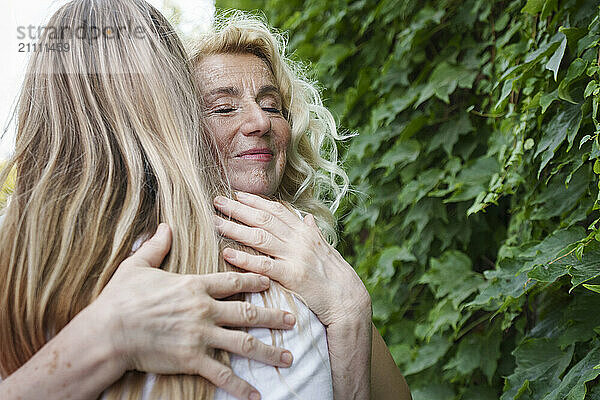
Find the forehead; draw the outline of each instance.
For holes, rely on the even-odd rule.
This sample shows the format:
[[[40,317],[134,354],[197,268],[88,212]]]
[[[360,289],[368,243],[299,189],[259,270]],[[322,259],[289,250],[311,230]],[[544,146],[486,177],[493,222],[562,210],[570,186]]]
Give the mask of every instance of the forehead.
[[[203,91],[209,91],[212,89],[220,87],[240,86],[244,87],[259,88],[265,85],[275,85],[275,80],[271,71],[265,62],[260,58],[252,54],[216,54],[204,58],[196,67],[196,75]]]

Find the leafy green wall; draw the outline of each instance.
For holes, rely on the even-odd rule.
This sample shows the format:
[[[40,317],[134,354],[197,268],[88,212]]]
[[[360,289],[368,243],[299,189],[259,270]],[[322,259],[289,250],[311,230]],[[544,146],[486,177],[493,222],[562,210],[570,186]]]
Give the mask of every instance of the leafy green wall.
[[[600,245],[598,183],[600,149],[598,134],[600,19],[597,0],[436,1],[256,0],[248,2],[217,1],[217,6],[261,8],[272,25],[289,32],[290,46],[298,59],[312,62],[316,78],[322,83],[327,105],[335,112],[343,128],[360,134],[345,147],[346,165],[355,188],[362,192],[344,205],[342,252],[362,276],[373,298],[374,319],[411,387],[415,399],[600,399],[598,380],[600,359]]]

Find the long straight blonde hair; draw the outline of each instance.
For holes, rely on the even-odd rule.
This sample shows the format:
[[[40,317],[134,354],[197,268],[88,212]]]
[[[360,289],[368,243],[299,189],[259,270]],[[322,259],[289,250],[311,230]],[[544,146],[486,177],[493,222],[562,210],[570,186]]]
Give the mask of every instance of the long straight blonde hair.
[[[16,169],[15,188],[0,231],[0,374],[5,378],[20,367],[79,312],[98,296],[122,260],[128,256],[136,239],[154,232],[159,221],[168,223],[173,231],[173,246],[162,267],[168,271],[187,274],[213,273],[227,269],[218,253],[221,243],[214,229],[212,197],[227,192],[215,145],[203,128],[197,91],[192,80],[184,49],[172,28],[158,11],[142,0],[73,0],[56,12],[47,25],[58,29],[47,29],[41,39],[41,51],[32,54],[19,102],[15,153],[3,170],[0,182],[5,181],[11,169]],[[150,397],[179,399],[212,398],[215,388],[200,376],[158,376]],[[140,399],[146,374],[130,371],[104,392],[110,398]],[[227,363],[227,353],[217,350],[213,356]]]

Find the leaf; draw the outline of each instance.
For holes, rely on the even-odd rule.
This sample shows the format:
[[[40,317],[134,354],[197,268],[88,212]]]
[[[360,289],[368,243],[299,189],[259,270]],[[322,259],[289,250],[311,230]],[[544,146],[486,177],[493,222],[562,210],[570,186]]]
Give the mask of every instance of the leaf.
[[[582,286],[589,290],[594,291],[592,292],[600,293],[600,285],[584,284]]]
[[[559,216],[575,207],[588,188],[589,182],[589,177],[585,170],[579,169],[572,177],[568,187],[565,187],[565,178],[563,174],[555,176],[551,179],[549,185],[545,189],[541,191],[537,197],[532,203],[534,207],[530,218],[533,220],[545,220],[557,216]]]
[[[428,319],[429,324],[418,333],[418,336],[424,339],[428,340],[436,334],[443,333],[449,327],[455,330],[461,319],[468,318],[469,313],[462,315],[461,311],[456,309],[446,298],[436,304],[429,312]]]
[[[504,82],[501,92],[501,94],[496,104],[495,109],[497,111],[499,110],[512,91],[514,79],[509,79]]]
[[[323,54],[319,60],[319,64],[324,68],[331,68],[336,67],[341,64],[344,60],[357,50],[353,46],[348,46],[344,44],[335,44],[333,45],[329,45],[324,48]]]
[[[594,310],[600,307],[600,296],[590,292],[584,292],[577,294],[567,307],[562,307],[559,309],[562,315],[560,319],[555,323],[553,329],[555,334],[559,340],[559,345],[563,347],[572,344],[580,342],[587,342],[597,336],[595,329],[600,327],[600,313],[590,313],[590,310]]]
[[[543,281],[551,282],[567,274],[571,276],[571,291],[581,284],[600,276],[600,243],[592,242],[585,249],[581,260],[572,252],[560,257],[556,257],[546,263],[539,265],[529,273],[529,277]]]
[[[496,370],[498,359],[501,357],[500,348],[502,337],[500,330],[494,329],[485,334],[479,333],[474,334],[462,339],[454,356],[444,367],[445,370],[455,369],[460,374],[464,376],[470,376],[476,368],[480,368],[490,383]]]
[[[580,58],[576,58],[570,65],[564,78],[560,83],[558,89],[558,94],[560,98],[575,104],[578,103],[572,99],[569,89],[572,83],[580,77],[584,72],[587,66],[587,62],[586,62]]]
[[[555,81],[557,80],[558,72],[560,65],[561,61],[562,61],[567,44],[567,37],[563,35],[564,37],[559,46],[554,53],[547,63],[545,68],[554,72],[554,77]]]
[[[593,380],[600,375],[600,369],[594,369],[593,366],[600,364],[600,346],[598,346],[587,353],[585,357],[568,371],[557,388],[556,388],[549,394],[542,399],[545,400],[585,400],[587,391],[586,383]]]
[[[512,353],[515,357],[517,366],[512,374],[506,378],[504,392],[500,400],[506,400],[515,398],[519,394],[526,390],[531,390],[535,393],[542,394],[546,394],[560,383],[559,377],[564,371],[571,361],[573,354],[573,346],[568,347],[565,351],[561,350],[556,340],[545,338],[534,338],[527,339],[516,348]]]
[[[543,19],[547,18],[552,12],[557,10],[558,6],[558,0],[545,0],[544,4],[540,18]]]
[[[583,116],[579,105],[568,106],[556,115],[550,122],[542,137],[539,141],[534,157],[543,154],[538,172],[538,177],[542,170],[553,157],[559,146],[567,139],[570,147],[580,127]]]
[[[474,81],[477,75],[476,71],[471,70],[459,65],[453,65],[445,61],[436,65],[429,78],[428,82],[415,106],[416,107],[434,95],[444,102],[449,103],[449,95],[453,93],[457,87],[467,88],[471,88]]]
[[[443,201],[446,202],[455,202],[469,200],[474,198],[480,193],[486,191],[488,185],[493,175],[499,172],[500,168],[496,160],[490,157],[483,157],[471,162],[463,168],[457,177],[449,183],[454,191],[451,197]]]
[[[396,271],[394,264],[397,261],[416,261],[415,256],[405,247],[393,246],[385,249],[381,254],[378,261],[375,277],[380,279],[387,280],[393,277],[393,276]]]
[[[483,278],[478,274],[472,271],[471,266],[471,261],[465,254],[458,251],[452,250],[443,253],[441,258],[431,258],[431,268],[423,275],[419,281],[421,283],[429,284],[433,291],[436,298],[448,297],[452,302],[455,309],[467,298],[478,290],[483,282]]]
[[[432,366],[440,360],[446,353],[450,347],[451,341],[441,336],[434,336],[429,342],[419,347],[414,358],[406,367],[402,373],[406,376],[412,375]]]
[[[525,151],[532,149],[535,144],[535,142],[532,138],[528,138],[525,142],[523,147]]]
[[[572,227],[567,229],[561,229],[554,232],[538,244],[532,247],[522,254],[522,256],[531,256],[530,260],[524,263],[521,269],[522,272],[528,272],[528,276],[533,279],[544,282],[553,282],[562,276],[568,274],[568,271],[560,261],[563,256],[572,250],[572,245],[585,236],[585,231],[580,227]]]
[[[438,169],[430,169],[419,176],[417,179],[413,180],[403,187],[398,196],[398,204],[394,209],[395,213],[402,211],[407,207],[418,202],[420,200],[426,195],[441,181],[445,174],[445,171]]]
[[[473,131],[474,128],[468,116],[466,113],[462,113],[459,118],[446,122],[439,127],[438,132],[430,141],[427,149],[428,153],[442,146],[446,153],[446,154],[451,155],[452,149],[458,140],[460,136],[464,135]]]
[[[593,94],[599,86],[598,82],[596,81],[590,81],[586,87],[584,91],[584,98],[586,98]]]
[[[557,89],[552,92],[543,94],[540,98],[540,105],[542,108],[542,114],[544,114],[549,106],[556,100],[559,100],[558,93],[558,89]]]
[[[425,386],[413,388],[411,386],[411,396],[413,400],[429,400],[433,399],[440,400],[452,400],[455,398],[455,394],[450,385],[446,384],[433,383]]]
[[[568,47],[575,53],[577,50],[577,43],[582,37],[586,35],[588,29],[583,29],[575,27],[565,27],[561,26],[558,31],[562,33],[567,37],[568,43]]]
[[[483,285],[476,297],[469,303],[465,305],[469,307],[481,306],[485,309],[492,309],[499,306],[506,298],[518,298],[531,288],[532,284],[525,273],[521,273],[520,269],[523,265],[522,260],[512,259],[503,259],[494,270],[488,270],[483,273],[486,279],[486,285]]]
[[[395,145],[382,156],[380,161],[375,166],[379,168],[387,168],[388,172],[392,171],[395,168],[400,168],[407,164],[415,161],[420,152],[420,144],[415,140],[409,140],[407,141],[397,141]]]
[[[544,7],[545,0],[527,0],[527,1],[526,5],[522,8],[521,12],[525,13],[534,14],[534,15],[541,11],[542,11],[543,5]]]

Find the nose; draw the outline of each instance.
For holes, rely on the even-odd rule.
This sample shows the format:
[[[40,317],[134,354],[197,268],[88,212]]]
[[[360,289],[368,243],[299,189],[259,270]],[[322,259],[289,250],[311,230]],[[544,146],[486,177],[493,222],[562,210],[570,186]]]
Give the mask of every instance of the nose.
[[[247,136],[262,136],[271,130],[271,121],[266,112],[257,104],[253,104],[246,107],[243,114],[244,121],[241,127],[241,133]]]

